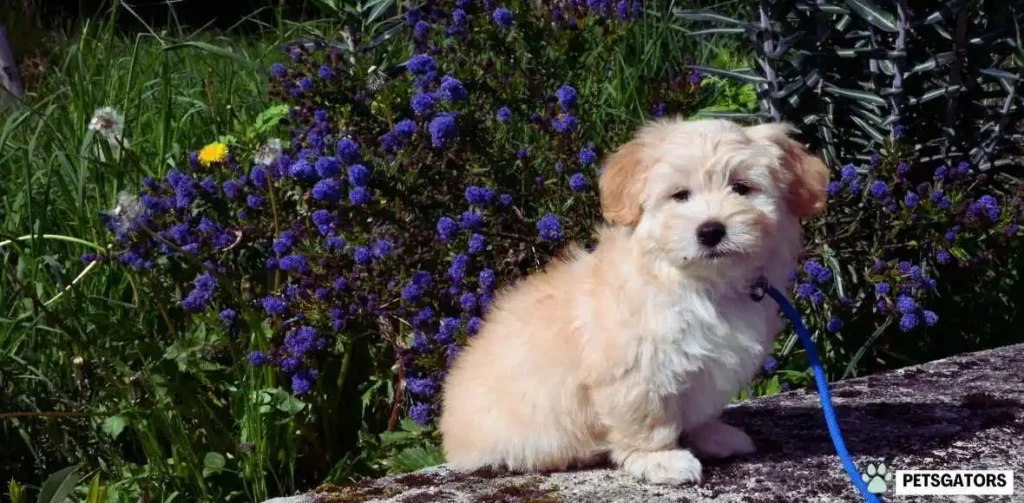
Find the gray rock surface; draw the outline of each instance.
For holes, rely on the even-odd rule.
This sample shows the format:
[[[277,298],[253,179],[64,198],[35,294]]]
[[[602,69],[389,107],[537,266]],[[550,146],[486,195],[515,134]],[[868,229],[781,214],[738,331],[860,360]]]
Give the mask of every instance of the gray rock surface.
[[[642,483],[611,468],[544,474],[515,474],[487,471],[464,474],[454,473],[442,466],[408,474],[341,486],[323,486],[306,495],[271,500],[275,503],[387,502],[392,503],[453,502],[753,502],[855,502],[860,500],[841,466],[827,432],[816,393],[800,390],[737,404],[726,409],[724,420],[749,432],[760,450],[749,457],[705,463],[704,480],[697,486],[659,486]],[[888,373],[836,383],[832,388],[841,430],[861,472],[869,464],[883,462],[892,470],[915,469],[1014,469],[1016,496],[980,498],[894,497],[891,488],[884,501],[1024,501],[1024,344],[949,358]]]

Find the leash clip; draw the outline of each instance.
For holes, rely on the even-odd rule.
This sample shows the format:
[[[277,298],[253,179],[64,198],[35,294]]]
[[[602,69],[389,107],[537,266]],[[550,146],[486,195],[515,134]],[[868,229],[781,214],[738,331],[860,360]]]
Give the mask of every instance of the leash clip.
[[[766,296],[769,284],[765,276],[762,275],[757,278],[754,281],[750,286],[749,295],[752,300],[756,302],[760,302]]]

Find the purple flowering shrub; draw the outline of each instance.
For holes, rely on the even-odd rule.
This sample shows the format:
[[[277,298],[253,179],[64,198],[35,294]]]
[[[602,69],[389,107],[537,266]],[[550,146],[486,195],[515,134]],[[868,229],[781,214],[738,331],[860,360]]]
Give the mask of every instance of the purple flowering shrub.
[[[1019,245],[1019,222],[1022,215],[1021,188],[979,171],[966,162],[921,162],[913,158],[897,129],[881,151],[870,156],[869,162],[840,166],[828,188],[829,204],[825,214],[808,227],[808,257],[791,276],[794,296],[809,325],[819,331],[831,373],[838,377],[891,367],[894,359],[903,364],[920,359],[953,354],[951,348],[968,349],[981,338],[985,321],[963,316],[977,306],[993,302],[985,292],[994,292],[1000,271],[1012,267],[1013,252]],[[789,355],[794,343],[792,336],[780,343],[780,354]]]
[[[699,75],[681,70],[684,61],[666,60],[642,74],[659,85],[637,85],[628,92],[605,85],[643,79],[625,72],[614,55],[641,48],[645,24],[641,0],[529,8],[520,3],[458,2],[456,6],[429,5],[406,11],[404,33],[372,54],[392,63],[372,65],[370,56],[353,59],[328,41],[287,45],[284,59],[270,68],[269,94],[280,114],[280,123],[263,134],[209,144],[160,178],[146,179],[138,196],[122,196],[116,209],[103,217],[117,244],[108,258],[147,278],[155,297],[168,299],[163,315],[170,327],[205,327],[222,335],[213,342],[224,349],[219,360],[255,389],[285,389],[293,395],[284,408],[309,403],[298,423],[306,441],[302,460],[308,480],[322,475],[346,453],[373,444],[366,434],[397,430],[403,417],[427,426],[436,414],[439,386],[450,360],[478,330],[499,288],[542,266],[571,240],[590,245],[594,223],[600,218],[595,188],[600,156],[626,139],[643,119],[667,114],[690,114],[709,100]],[[322,448],[319,437],[327,438],[344,428],[347,442]],[[261,448],[266,440],[243,431],[240,442]]]

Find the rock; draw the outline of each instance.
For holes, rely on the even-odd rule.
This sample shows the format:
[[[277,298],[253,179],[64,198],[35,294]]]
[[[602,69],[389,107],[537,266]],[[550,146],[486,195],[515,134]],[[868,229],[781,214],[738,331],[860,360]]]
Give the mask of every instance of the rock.
[[[705,463],[704,480],[697,486],[661,486],[646,484],[610,468],[543,474],[514,474],[484,470],[468,474],[453,473],[442,465],[413,473],[340,486],[323,486],[301,497],[271,499],[275,503],[387,502],[392,503],[453,502],[741,502],[856,502],[860,499],[837,458],[826,429],[817,393],[801,390],[735,404],[724,412],[724,421],[744,429],[756,441],[759,451],[749,457]],[[944,359],[888,373],[839,382],[832,387],[839,423],[848,447],[862,473],[869,463],[884,463],[889,470],[922,469],[1014,469],[1017,495],[1000,501],[1024,501],[1024,357],[1024,344]],[[937,497],[894,497],[891,487],[885,501],[940,501]],[[949,498],[944,501],[979,501]]]

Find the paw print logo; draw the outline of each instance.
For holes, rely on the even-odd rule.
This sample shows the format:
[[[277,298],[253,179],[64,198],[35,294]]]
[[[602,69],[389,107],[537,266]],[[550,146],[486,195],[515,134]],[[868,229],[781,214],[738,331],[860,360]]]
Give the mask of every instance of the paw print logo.
[[[862,479],[867,485],[868,492],[875,494],[880,494],[885,492],[888,488],[888,483],[892,482],[893,478],[893,474],[888,469],[884,463],[880,463],[877,467],[873,464],[868,465],[865,473],[862,474]]]

